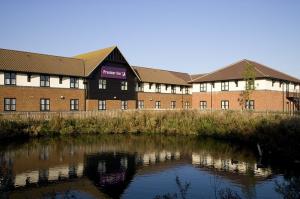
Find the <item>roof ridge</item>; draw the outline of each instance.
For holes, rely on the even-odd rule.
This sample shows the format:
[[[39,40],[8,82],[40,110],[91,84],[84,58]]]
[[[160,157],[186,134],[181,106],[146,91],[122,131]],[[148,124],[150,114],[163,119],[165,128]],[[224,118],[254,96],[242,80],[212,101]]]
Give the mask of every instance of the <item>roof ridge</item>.
[[[81,56],[93,53],[97,53],[97,52],[109,49],[114,49],[118,47],[115,45],[112,46],[103,48],[95,50],[92,50],[85,53],[78,54],[72,57],[76,58],[77,56]],[[76,59],[80,59],[82,58],[78,58]]]
[[[257,72],[266,77],[269,77],[269,75],[267,75],[260,70],[255,66],[254,67],[254,68]],[[251,61],[252,63],[253,61],[245,59],[246,62],[250,65],[252,65]],[[255,62],[254,61],[254,63],[255,63]]]
[[[212,74],[220,71],[231,67],[238,63],[245,61],[248,61],[245,59],[240,60],[238,61],[225,66],[214,71],[206,74],[202,76],[198,77],[193,80],[191,80],[191,82],[195,82],[194,81],[202,78]]]
[[[189,73],[183,72],[174,71],[170,70],[162,69],[150,67],[140,66],[131,66],[133,67],[142,68],[156,70],[164,71],[169,72],[174,72],[178,73],[187,74],[189,75]]]
[[[78,60],[83,61],[82,59],[74,57],[70,57],[55,55],[47,54],[43,53],[39,53],[27,51],[17,50],[10,49],[0,48],[0,50],[11,51],[23,53],[28,53],[38,55],[48,56],[60,58],[74,59]]]

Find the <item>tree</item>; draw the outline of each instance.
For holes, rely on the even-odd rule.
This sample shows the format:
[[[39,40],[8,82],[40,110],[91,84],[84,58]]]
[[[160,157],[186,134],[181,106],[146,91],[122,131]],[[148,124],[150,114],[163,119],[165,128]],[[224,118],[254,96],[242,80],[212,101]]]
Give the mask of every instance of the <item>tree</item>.
[[[255,82],[256,74],[254,66],[249,62],[247,60],[245,68],[242,74],[243,78],[243,79],[245,82],[245,88],[241,93],[241,97],[239,100],[240,104],[242,107],[243,110],[246,104],[250,99],[251,98],[251,94],[255,89]]]

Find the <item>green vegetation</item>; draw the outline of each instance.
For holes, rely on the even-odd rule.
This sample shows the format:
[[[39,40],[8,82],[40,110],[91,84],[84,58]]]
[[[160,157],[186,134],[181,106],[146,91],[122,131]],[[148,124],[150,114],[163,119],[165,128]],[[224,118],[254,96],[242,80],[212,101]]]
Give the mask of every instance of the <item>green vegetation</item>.
[[[276,114],[259,114],[248,112],[234,112],[228,111],[224,112],[204,113],[189,110],[191,111],[144,111],[122,112],[116,116],[107,116],[104,114],[100,116],[83,119],[52,117],[54,118],[47,120],[18,119],[12,120],[0,119],[0,138],[10,138],[20,136],[34,137],[41,136],[66,135],[87,134],[120,134],[125,133],[130,134],[167,134],[190,135],[204,136],[234,141],[248,144],[254,148],[258,142],[262,148],[264,154],[281,154],[287,157],[295,157],[300,149],[300,118],[291,116]]]

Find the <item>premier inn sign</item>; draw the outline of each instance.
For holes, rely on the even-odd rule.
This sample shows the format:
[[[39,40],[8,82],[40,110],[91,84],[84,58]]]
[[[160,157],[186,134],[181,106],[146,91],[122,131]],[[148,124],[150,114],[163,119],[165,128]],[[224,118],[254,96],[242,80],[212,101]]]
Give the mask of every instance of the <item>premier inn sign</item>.
[[[101,77],[117,79],[126,79],[126,69],[124,68],[114,67],[106,66],[102,66],[101,71]]]

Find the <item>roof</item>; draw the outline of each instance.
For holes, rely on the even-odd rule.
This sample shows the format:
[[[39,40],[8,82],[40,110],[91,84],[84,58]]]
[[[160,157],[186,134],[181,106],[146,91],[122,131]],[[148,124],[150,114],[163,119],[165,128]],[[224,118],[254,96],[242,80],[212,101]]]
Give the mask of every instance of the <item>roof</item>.
[[[12,50],[4,49],[0,49],[0,70],[9,71],[25,72],[36,73],[40,73],[61,75],[78,76],[84,76],[84,62],[79,59],[57,56],[43,54]]]
[[[119,50],[117,46],[113,46],[111,47],[89,52],[88,53],[80,54],[73,57],[80,59],[81,59],[84,61],[85,65],[85,76],[89,76],[97,67],[100,64],[115,50]],[[135,75],[139,78],[134,69],[128,64],[132,70]],[[126,61],[128,63],[126,59],[124,58]],[[119,52],[121,53],[120,50]],[[123,54],[122,56],[124,57]]]
[[[171,71],[164,70],[152,68],[142,67],[137,66],[133,66],[133,67],[139,76],[142,82],[157,83],[170,84],[177,85],[181,85],[189,86],[191,85],[187,83],[192,79],[188,73],[184,73]]]
[[[191,80],[193,80],[205,75],[207,74],[205,73],[203,74],[191,74],[190,77],[191,75]]]
[[[256,62],[244,59],[244,60],[239,61],[230,65],[213,72],[199,77],[192,80],[190,83],[203,82],[219,81],[228,80],[235,80],[244,79],[243,76],[244,70],[245,72],[245,67],[250,64],[254,67],[255,73],[255,77],[258,78],[263,78],[276,79],[293,82],[296,83],[300,83],[300,80],[296,78],[266,66]]]

